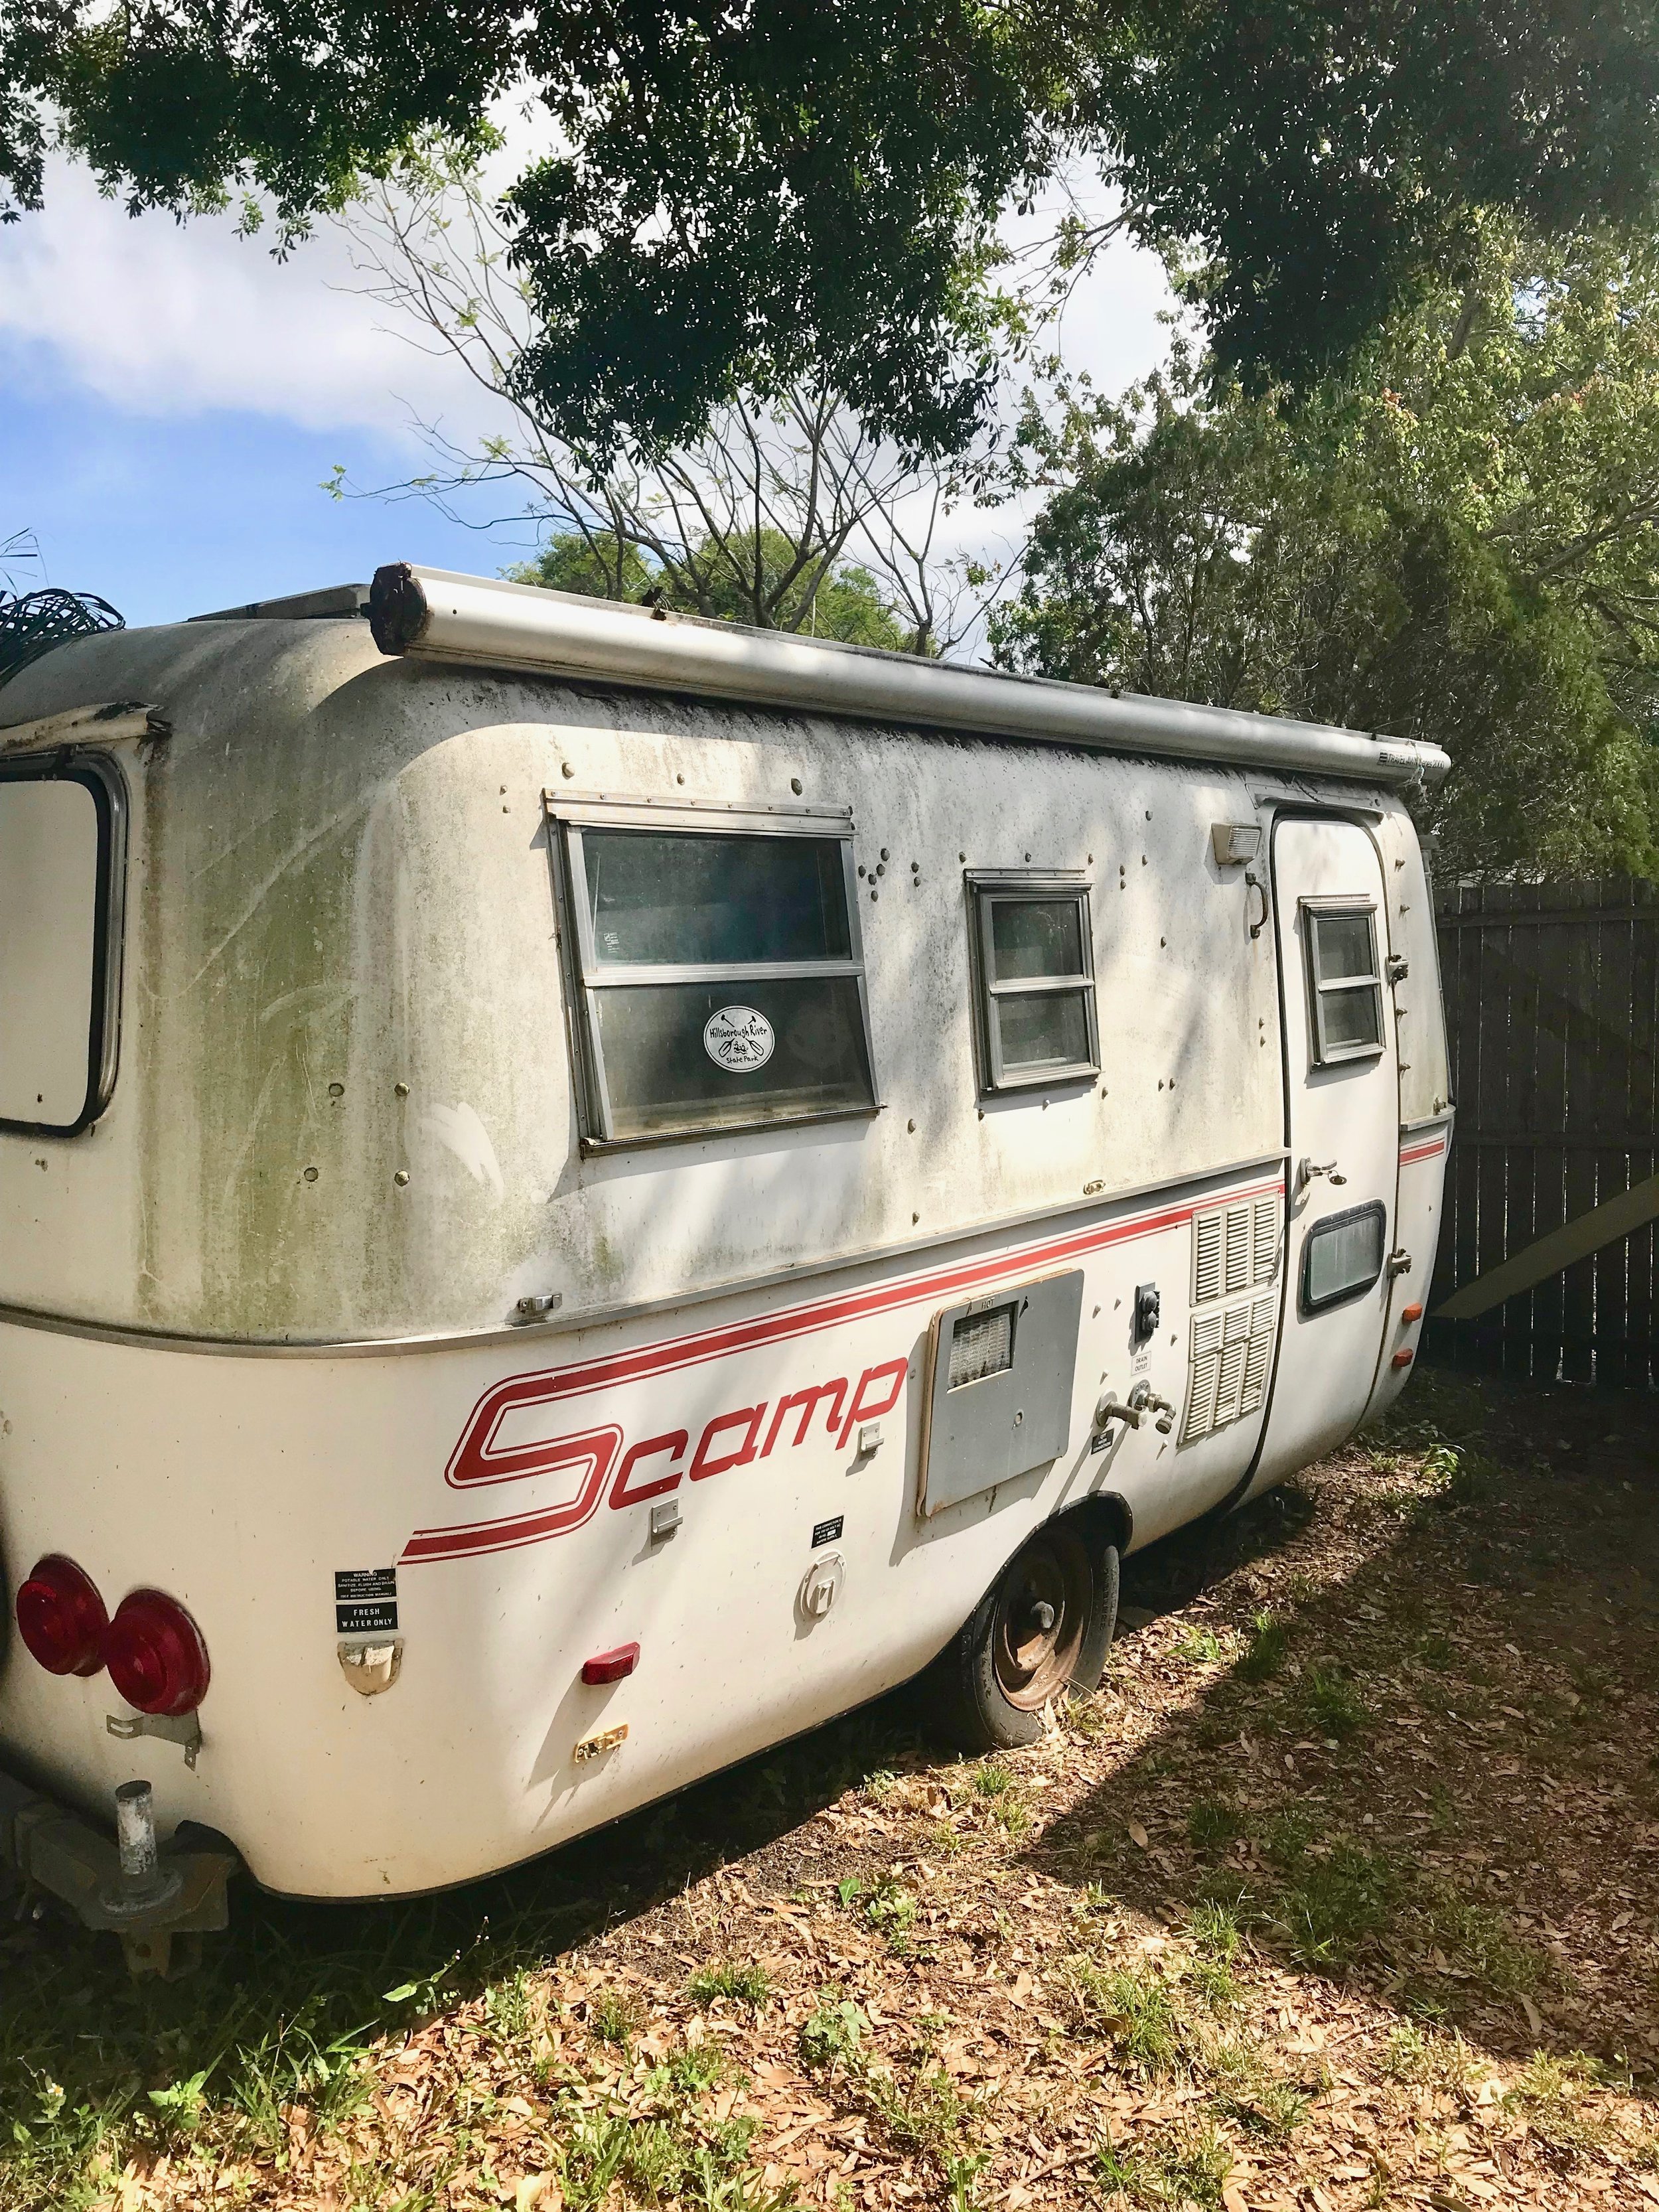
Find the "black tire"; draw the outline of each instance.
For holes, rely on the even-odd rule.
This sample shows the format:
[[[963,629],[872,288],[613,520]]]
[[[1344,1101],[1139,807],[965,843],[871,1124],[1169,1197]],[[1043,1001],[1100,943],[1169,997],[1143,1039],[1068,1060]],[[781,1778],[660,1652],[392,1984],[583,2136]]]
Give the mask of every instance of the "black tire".
[[[1076,1515],[1047,1522],[1012,1559],[962,1629],[923,1677],[922,1688],[930,1721],[948,1741],[970,1754],[1028,1745],[1042,1735],[1042,1709],[1069,1687],[1088,1691],[1100,1682],[1115,1625],[1119,1581],[1118,1551]]]

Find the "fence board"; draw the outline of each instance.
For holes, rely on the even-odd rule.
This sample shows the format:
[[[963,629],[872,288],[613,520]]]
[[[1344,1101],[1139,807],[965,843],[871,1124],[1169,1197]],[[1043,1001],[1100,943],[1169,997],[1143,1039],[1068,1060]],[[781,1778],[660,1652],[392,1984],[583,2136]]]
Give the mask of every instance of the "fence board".
[[[1456,1124],[1431,1308],[1536,1241],[1659,1171],[1659,890],[1648,884],[1607,879],[1573,884],[1487,884],[1450,887],[1437,902]],[[1430,1353],[1462,1364],[1540,1377],[1652,1387],[1659,1378],[1659,1255],[1651,1224],[1472,1321],[1429,1323]]]

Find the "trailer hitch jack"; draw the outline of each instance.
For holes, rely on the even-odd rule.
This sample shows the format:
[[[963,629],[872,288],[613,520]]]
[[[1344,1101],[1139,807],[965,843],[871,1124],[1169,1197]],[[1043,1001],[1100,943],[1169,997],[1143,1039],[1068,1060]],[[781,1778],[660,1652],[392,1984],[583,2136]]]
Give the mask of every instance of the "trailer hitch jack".
[[[222,1930],[228,1923],[227,1882],[240,1863],[234,1852],[202,1829],[203,1846],[190,1841],[186,1826],[164,1850],[156,1842],[150,1784],[135,1779],[115,1790],[116,1838],[0,1769],[0,1881],[9,1874],[22,1885],[25,1905],[37,1892],[55,1896],[89,1929],[118,1934],[131,1974],[175,1978],[198,1963],[201,1934]]]

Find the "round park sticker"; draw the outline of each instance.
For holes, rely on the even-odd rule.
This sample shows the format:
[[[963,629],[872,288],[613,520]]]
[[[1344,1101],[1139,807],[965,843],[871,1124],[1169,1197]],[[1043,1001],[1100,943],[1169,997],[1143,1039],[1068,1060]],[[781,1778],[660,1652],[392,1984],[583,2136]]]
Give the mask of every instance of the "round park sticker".
[[[764,1066],[773,1055],[775,1040],[772,1025],[763,1013],[746,1006],[731,1006],[717,1011],[707,1022],[702,1033],[704,1048],[711,1060],[730,1073],[750,1073]]]

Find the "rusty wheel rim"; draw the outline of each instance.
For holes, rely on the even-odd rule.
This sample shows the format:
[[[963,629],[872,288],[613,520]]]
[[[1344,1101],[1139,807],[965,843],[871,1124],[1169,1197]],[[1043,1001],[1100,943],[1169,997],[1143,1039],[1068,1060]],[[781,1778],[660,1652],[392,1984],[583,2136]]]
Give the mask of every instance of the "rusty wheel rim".
[[[1009,1704],[1021,1710],[1036,1710],[1050,1702],[1066,1686],[1073,1674],[1086,1628],[1091,1582],[1087,1557],[1080,1542],[1067,1533],[1046,1530],[1033,1540],[1010,1565],[1000,1590],[993,1632],[993,1656],[998,1686]]]

